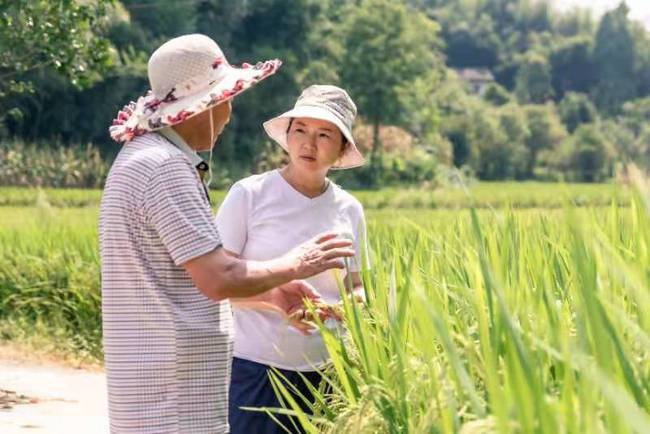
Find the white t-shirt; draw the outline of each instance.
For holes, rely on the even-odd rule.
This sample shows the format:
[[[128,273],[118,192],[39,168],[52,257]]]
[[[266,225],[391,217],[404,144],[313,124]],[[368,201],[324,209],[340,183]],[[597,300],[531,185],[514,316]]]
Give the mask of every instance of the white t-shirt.
[[[345,232],[352,234],[357,255],[349,260],[349,271],[360,271],[362,261],[368,258],[363,208],[359,201],[331,181],[325,192],[314,198],[309,198],[293,188],[278,171],[274,170],[258,175],[253,175],[234,184],[219,209],[216,220],[223,247],[249,260],[269,260],[279,257],[306,241],[325,231]],[[235,335],[234,356],[284,369],[303,371],[311,371],[327,363],[329,357],[320,334],[316,332],[309,336],[305,336],[289,325],[280,314],[269,311],[233,307]],[[328,303],[338,302],[341,298],[333,269],[306,280],[314,286]],[[340,270],[339,275],[344,276],[346,271]]]

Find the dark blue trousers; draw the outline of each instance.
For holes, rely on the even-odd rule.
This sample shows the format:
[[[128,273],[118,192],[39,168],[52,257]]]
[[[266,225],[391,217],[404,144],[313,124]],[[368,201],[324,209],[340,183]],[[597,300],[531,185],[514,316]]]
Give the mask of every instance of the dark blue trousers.
[[[229,421],[232,434],[282,434],[286,432],[270,417],[266,413],[241,410],[240,407],[273,407],[278,408],[282,407],[275,394],[268,375],[270,367],[266,365],[234,357],[233,359],[230,389],[229,414]],[[288,379],[306,397],[312,402],[313,396],[297,371],[277,370]],[[295,428],[291,421],[293,418],[296,426],[300,426],[295,418],[278,414],[273,415],[286,427],[293,432],[302,433],[303,431]],[[316,372],[301,372],[307,381],[317,388],[321,380],[321,375]],[[303,410],[309,414],[308,408],[296,394],[293,398],[302,405]]]

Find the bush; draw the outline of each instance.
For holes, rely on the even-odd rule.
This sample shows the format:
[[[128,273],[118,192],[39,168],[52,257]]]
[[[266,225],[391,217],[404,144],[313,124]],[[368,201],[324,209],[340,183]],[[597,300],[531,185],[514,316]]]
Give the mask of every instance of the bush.
[[[593,182],[603,180],[608,174],[607,169],[609,158],[607,150],[607,143],[600,130],[596,125],[581,125],[575,132],[573,138],[573,147],[570,159],[570,168],[575,179],[582,182]]]
[[[407,153],[383,153],[375,166],[369,162],[362,167],[340,171],[334,171],[330,172],[332,179],[347,189],[353,189],[407,185],[426,185],[431,186],[435,185],[439,166],[438,160],[432,148],[414,147]]]
[[[0,185],[11,186],[30,186],[68,188],[97,188],[102,187],[110,165],[103,160],[97,148],[90,145],[83,147],[71,147],[63,146],[53,147],[41,146],[37,144],[27,145],[21,142],[0,144]]]

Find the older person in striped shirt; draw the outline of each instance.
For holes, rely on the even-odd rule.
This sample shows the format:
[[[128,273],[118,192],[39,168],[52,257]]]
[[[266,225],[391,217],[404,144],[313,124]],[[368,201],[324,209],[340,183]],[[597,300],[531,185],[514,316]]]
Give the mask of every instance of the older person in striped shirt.
[[[344,267],[342,258],[354,256],[350,241],[337,238],[334,233],[322,234],[277,259],[265,261],[244,261],[226,254],[212,216],[207,191],[201,178],[210,168],[195,151],[209,151],[229,119],[232,98],[275,72],[281,64],[276,60],[235,68],[230,65],[215,42],[203,35],[187,35],[169,41],[154,52],[149,61],[148,72],[152,91],[121,111],[110,130],[115,141],[125,143],[111,168],[102,197],[99,228],[102,271],[102,306],[105,360],[108,384],[111,433],[211,434],[228,432],[228,389],[232,352],[233,328],[229,298],[259,296],[289,313],[301,308],[305,297],[318,300],[319,296],[303,279],[328,269]]]

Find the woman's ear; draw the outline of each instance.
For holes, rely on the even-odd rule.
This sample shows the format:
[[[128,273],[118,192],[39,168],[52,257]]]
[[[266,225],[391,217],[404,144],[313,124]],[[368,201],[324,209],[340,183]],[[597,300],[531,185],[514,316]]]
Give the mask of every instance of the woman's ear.
[[[349,143],[343,134],[341,134],[342,138],[342,142],[341,149],[339,155],[339,157],[343,156],[346,150],[349,145]]]

